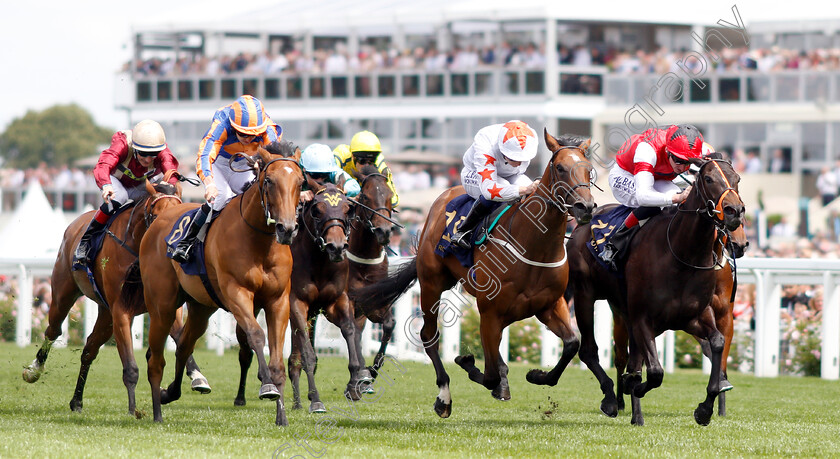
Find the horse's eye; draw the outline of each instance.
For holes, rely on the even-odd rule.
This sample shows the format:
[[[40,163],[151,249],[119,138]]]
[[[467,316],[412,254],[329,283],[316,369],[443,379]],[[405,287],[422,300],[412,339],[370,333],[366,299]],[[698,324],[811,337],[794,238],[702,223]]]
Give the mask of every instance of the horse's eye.
[[[704,176],[704,181],[709,184],[711,184],[713,182],[712,178],[708,176]]]

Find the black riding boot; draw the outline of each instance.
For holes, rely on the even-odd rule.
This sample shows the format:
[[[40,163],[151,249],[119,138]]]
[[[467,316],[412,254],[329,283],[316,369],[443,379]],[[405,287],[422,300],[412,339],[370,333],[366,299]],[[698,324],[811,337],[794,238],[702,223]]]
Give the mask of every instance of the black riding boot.
[[[189,227],[185,236],[178,242],[172,255],[172,259],[180,263],[184,263],[188,261],[190,254],[196,238],[204,225],[210,212],[210,207],[205,202],[196,213]]]
[[[624,258],[629,247],[629,243],[633,235],[639,227],[638,224],[630,228],[626,227],[624,223],[622,224],[606,244],[600,258],[614,271],[618,271],[618,262]]]
[[[81,263],[85,265],[89,265],[92,248],[92,239],[105,229],[106,224],[98,222],[95,218],[93,218],[81,238],[74,254],[74,258]],[[109,203],[103,203],[99,210],[110,219],[114,212],[121,207],[121,204],[113,200]]]
[[[481,198],[479,198],[474,203],[468,214],[456,233],[452,235],[451,242],[464,249],[471,249],[471,244],[468,236],[472,233],[473,229],[478,225],[480,221],[492,211],[492,207],[484,205]]]

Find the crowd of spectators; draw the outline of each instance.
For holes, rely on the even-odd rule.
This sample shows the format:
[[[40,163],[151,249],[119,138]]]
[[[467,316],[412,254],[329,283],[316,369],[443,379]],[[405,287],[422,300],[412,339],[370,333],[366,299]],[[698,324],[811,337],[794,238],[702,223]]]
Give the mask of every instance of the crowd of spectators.
[[[72,190],[95,190],[96,186],[91,174],[77,167],[71,168],[65,165],[60,167],[48,166],[45,162],[41,162],[36,168],[21,169],[9,168],[0,168],[0,186],[4,189],[22,189],[33,180],[37,180],[44,189]]]
[[[244,52],[234,55],[181,57],[176,60],[170,58],[162,59],[157,57],[126,63],[124,70],[148,76],[251,74],[308,73],[340,74],[350,72],[370,72],[378,70],[409,70],[413,69],[462,71],[483,67],[544,68],[546,61],[544,44],[528,43],[516,46],[506,42],[494,47],[456,46],[452,49],[444,51],[432,46],[401,50],[393,47],[381,50],[371,45],[361,45],[358,53],[351,55],[342,41],[330,49],[317,49],[309,56],[297,46],[283,52],[259,54]],[[577,45],[571,48],[561,44],[557,47],[559,64],[580,67],[602,66],[611,72],[622,74],[660,74],[679,71],[677,63],[681,61],[688,65],[703,65],[695,59],[684,60],[691,50],[672,50],[662,47],[654,51],[637,50],[629,51],[613,47]],[[805,51],[775,47],[767,49],[740,48],[724,48],[719,51],[720,59],[708,60],[715,72],[751,70],[764,73],[792,69],[808,69],[823,70],[840,69],[840,48],[820,49]]]

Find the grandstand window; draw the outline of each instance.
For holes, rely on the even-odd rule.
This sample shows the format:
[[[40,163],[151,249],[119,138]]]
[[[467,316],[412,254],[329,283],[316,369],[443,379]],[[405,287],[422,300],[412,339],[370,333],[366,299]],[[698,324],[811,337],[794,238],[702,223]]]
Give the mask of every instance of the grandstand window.
[[[399,136],[397,137],[408,139],[413,139],[418,137],[417,120],[415,119],[404,119],[399,121]]]
[[[451,74],[451,95],[456,96],[465,96],[469,94],[469,89],[468,74]]]
[[[273,78],[267,78],[264,83],[265,85],[265,99],[271,100],[272,99],[281,99],[280,86],[280,80]]]
[[[304,129],[303,122],[290,120],[288,121],[284,121],[280,123],[283,131],[283,139],[300,139],[303,135]]]
[[[826,74],[808,74],[804,76],[805,80],[805,101],[820,101],[824,102],[828,100],[829,86],[829,78]]]
[[[741,92],[740,87],[741,82],[739,78],[720,78],[718,81],[718,97],[720,102],[736,102],[740,101],[740,96]]]
[[[711,88],[711,81],[708,79],[698,79],[690,83],[690,102],[711,102],[711,97],[712,93]],[[702,84],[702,87],[699,85]]]
[[[298,99],[302,98],[303,92],[302,88],[303,84],[303,79],[299,77],[289,77],[286,81],[286,99]]]
[[[771,100],[770,89],[770,77],[766,76],[751,76],[747,78],[747,100],[757,102],[768,102]]]
[[[330,77],[331,93],[332,97],[340,98],[344,98],[348,97],[348,90],[347,86],[348,82],[348,77]]]
[[[799,75],[776,75],[776,85],[775,83],[776,91],[776,101],[784,102],[787,101],[798,101],[800,98],[800,79]]]
[[[258,98],[262,97],[260,93],[257,79],[248,78],[242,80],[243,86],[242,94],[248,94]]]
[[[355,88],[354,93],[355,97],[371,97],[372,93],[372,89],[371,87],[372,81],[371,77],[367,76],[357,76],[354,78],[355,82]]]
[[[151,101],[151,82],[138,82],[136,86],[136,100],[139,102],[146,102]]]
[[[827,150],[826,140],[827,128],[826,123],[802,123],[802,135],[803,161],[812,161],[825,162]]]
[[[765,123],[743,123],[741,126],[741,137],[747,144],[758,144],[766,140],[767,134],[767,127]]]
[[[309,77],[309,97],[314,98],[323,98],[326,96],[325,85],[325,77]]]
[[[475,95],[479,95],[490,96],[494,94],[494,81],[492,73],[475,73]]]
[[[326,130],[324,126],[325,122],[321,120],[310,120],[305,122],[304,127],[304,131],[305,133],[304,138],[307,139],[307,144],[309,140],[320,140],[324,138]]]
[[[501,89],[502,93],[506,95],[515,95],[520,94],[519,74],[514,72],[505,72],[503,75],[503,83]]]
[[[172,88],[172,81],[159,81],[157,84],[157,101],[170,101],[173,99]]]
[[[193,81],[189,80],[178,80],[178,101],[193,100]]]
[[[391,97],[395,96],[396,92],[396,88],[395,87],[396,83],[394,75],[382,75],[377,78],[378,89],[378,93],[377,91],[379,97]]]
[[[542,94],[544,91],[544,72],[540,71],[541,72],[525,72],[525,94]]]
[[[236,91],[236,80],[230,79],[222,79],[221,82],[221,98],[226,100],[229,99],[235,99],[238,95],[238,91]]]
[[[215,80],[199,80],[198,86],[199,88],[199,100],[209,100],[215,98]]]
[[[607,78],[606,91],[606,103],[609,105],[625,105],[629,103],[629,93],[630,81],[625,78]],[[567,76],[565,74],[561,76],[561,83],[560,90],[563,94],[563,78]],[[658,103],[658,98],[654,98]]]
[[[419,88],[420,80],[419,75],[404,75],[401,77],[402,83],[402,95],[411,97],[412,96],[419,96],[420,93]]]
[[[377,119],[372,121],[372,132],[376,133],[378,137],[383,138],[393,138],[394,125],[393,121],[389,119]]]
[[[444,127],[443,123],[435,119],[425,118],[421,119],[422,131],[422,137],[425,138],[435,139],[439,139],[443,137],[443,133]]]
[[[453,118],[446,121],[447,129],[446,129],[450,136],[454,137],[473,136],[476,134],[474,132],[471,134],[465,118]]]
[[[327,138],[333,140],[340,140],[344,138],[344,124],[337,120],[328,120],[327,123]]]
[[[444,82],[443,75],[437,74],[427,74],[426,77],[426,96],[444,96]]]

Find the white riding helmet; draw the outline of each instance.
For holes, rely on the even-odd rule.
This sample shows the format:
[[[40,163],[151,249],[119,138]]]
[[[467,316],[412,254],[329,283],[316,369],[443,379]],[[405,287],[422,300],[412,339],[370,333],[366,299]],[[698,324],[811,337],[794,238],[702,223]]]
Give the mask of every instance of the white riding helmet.
[[[503,155],[508,158],[515,161],[530,161],[536,156],[539,142],[535,131],[523,121],[517,120],[511,120],[503,125],[499,135],[498,144]]]
[[[339,167],[336,161],[333,153],[329,146],[317,142],[306,147],[302,153],[301,158],[301,164],[306,171],[312,173],[326,173],[339,171]]]
[[[134,150],[152,153],[157,153],[166,148],[166,141],[164,131],[158,122],[151,120],[143,120],[136,124],[132,131],[132,146]]]

